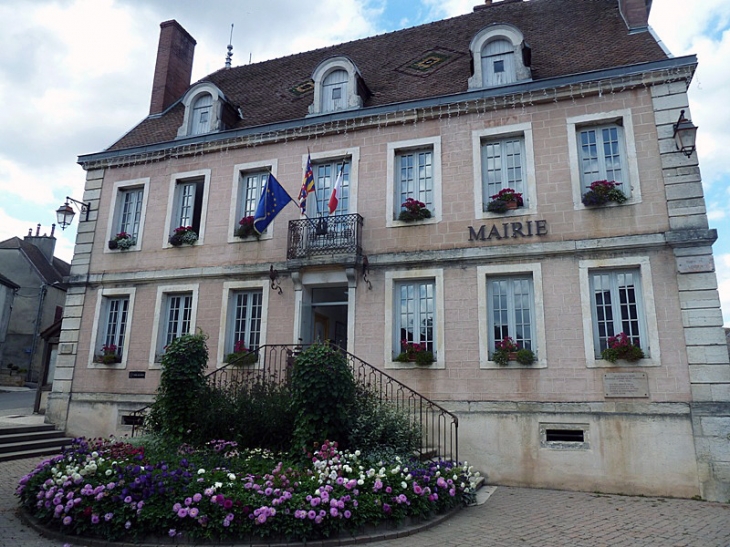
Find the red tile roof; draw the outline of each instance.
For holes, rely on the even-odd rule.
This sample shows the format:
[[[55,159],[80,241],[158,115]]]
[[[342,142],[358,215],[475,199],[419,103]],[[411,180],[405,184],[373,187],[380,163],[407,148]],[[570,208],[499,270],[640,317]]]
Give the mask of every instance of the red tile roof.
[[[630,34],[619,12],[617,0],[531,0],[496,3],[490,6],[480,6],[472,13],[424,25],[268,61],[218,71],[204,78],[218,86],[233,105],[241,107],[244,116],[231,130],[305,118],[313,98],[312,91],[298,96],[290,90],[310,78],[317,65],[329,57],[345,55],[354,61],[371,93],[365,102],[367,108],[458,93],[467,91],[467,82],[472,73],[469,44],[476,33],[490,24],[509,23],[521,30],[532,51],[531,69],[533,81],[667,59],[666,55],[649,32]],[[142,146],[174,140],[183,119],[183,106],[178,104],[159,117],[145,119],[109,149],[114,150]],[[407,67],[433,51],[452,55],[436,69],[422,73]]]

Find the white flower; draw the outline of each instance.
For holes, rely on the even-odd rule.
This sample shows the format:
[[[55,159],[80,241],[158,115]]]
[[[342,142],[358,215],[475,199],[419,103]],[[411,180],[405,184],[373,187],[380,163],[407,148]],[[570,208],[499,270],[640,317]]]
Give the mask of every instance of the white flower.
[[[364,481],[361,477],[357,482],[358,485],[362,486],[364,483]]]
[[[215,482],[214,485],[215,489],[220,488],[224,485],[220,482]]]
[[[359,457],[361,454],[360,450],[356,450],[354,453],[355,456]]]
[[[112,474],[112,470],[111,469],[107,469],[105,473],[106,476],[110,476]]]
[[[230,481],[234,481],[236,479],[236,475],[234,473],[230,473],[228,474],[228,478]]]
[[[408,481],[412,480],[412,475],[410,473],[406,476],[406,480]]]
[[[401,482],[401,487],[402,489],[406,489],[407,487],[407,483],[405,482]]]
[[[197,473],[200,475],[204,474],[205,473],[205,469],[201,468],[199,468]]]

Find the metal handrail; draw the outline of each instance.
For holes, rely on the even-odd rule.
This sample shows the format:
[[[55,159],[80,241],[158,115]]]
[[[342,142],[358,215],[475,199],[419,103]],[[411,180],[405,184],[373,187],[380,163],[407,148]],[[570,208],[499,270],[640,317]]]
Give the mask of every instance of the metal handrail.
[[[355,212],[354,214],[337,215],[315,218],[308,218],[289,221],[287,249],[287,259],[298,259],[332,255],[351,254],[358,258],[362,253],[362,237],[363,217]]]
[[[352,354],[338,348],[345,359],[357,384],[375,394],[380,402],[389,404],[410,417],[412,424],[417,426],[421,432],[421,442],[418,453],[421,458],[436,458],[444,460],[458,461],[458,417],[438,404],[423,396],[395,378]],[[258,382],[265,381],[285,385],[289,382],[294,361],[305,346],[279,345],[266,345],[253,350],[258,355],[255,361],[249,357],[244,365],[230,363],[206,375],[208,385],[222,391],[247,389]],[[143,417],[150,405],[132,413],[132,416]],[[133,424],[132,437],[136,434],[136,425]]]

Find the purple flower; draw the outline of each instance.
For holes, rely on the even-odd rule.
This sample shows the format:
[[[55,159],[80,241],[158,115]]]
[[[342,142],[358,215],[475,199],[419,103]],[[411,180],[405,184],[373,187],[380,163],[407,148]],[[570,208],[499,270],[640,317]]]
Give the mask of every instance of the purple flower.
[[[131,503],[132,501],[132,497],[130,496],[126,496],[124,499],[124,503]]]
[[[175,537],[176,533],[176,530],[171,528],[168,532],[169,537]]]
[[[310,510],[307,514],[308,518],[311,520],[315,519],[315,518],[317,515],[315,511],[314,510]]]
[[[92,524],[98,524],[100,519],[99,520],[99,516],[96,514],[92,514],[91,519]]]
[[[351,518],[351,512],[349,510],[345,510],[344,513],[344,517],[347,519]]]
[[[199,509],[195,507],[194,507],[189,510],[189,516],[193,518],[195,518],[197,517],[199,513]]]
[[[185,518],[188,514],[188,509],[186,508],[180,508],[177,513],[177,516],[180,518]]]
[[[104,517],[105,521],[110,521],[113,517],[114,516],[113,513],[106,513]]]
[[[202,496],[200,493],[196,493],[195,495],[194,493],[192,500],[196,503],[200,502],[202,498]]]
[[[383,506],[383,510],[385,513],[389,513],[391,512],[391,508],[389,504],[385,504],[384,502]]]
[[[130,521],[126,521],[125,524],[125,529],[130,529],[132,525]]]
[[[338,509],[335,507],[333,507],[330,509],[330,513],[332,517],[337,517],[338,515]]]
[[[71,516],[67,516],[63,518],[63,524],[66,525],[70,525],[72,521],[72,517]]]

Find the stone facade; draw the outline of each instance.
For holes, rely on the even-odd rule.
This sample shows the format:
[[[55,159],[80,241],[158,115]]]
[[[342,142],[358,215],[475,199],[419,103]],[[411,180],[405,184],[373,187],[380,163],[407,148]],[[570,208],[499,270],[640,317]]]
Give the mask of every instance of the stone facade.
[[[708,228],[696,155],[688,158],[674,149],[673,128],[681,110],[688,111],[686,91],[696,63],[693,57],[647,63],[639,69],[529,82],[498,95],[466,93],[425,103],[415,102],[269,128],[244,130],[197,141],[168,142],[156,150],[121,150],[80,158],[88,173],[84,201],[92,201],[90,220],[80,224],[48,416],[73,435],[122,434],[130,430],[126,416],[152,400],[159,380],[158,356],[167,295],[189,294],[192,306],[190,327],[209,333],[210,369],[222,366],[229,342],[229,297],[234,290],[253,290],[262,295],[260,344],[293,344],[321,337],[343,344],[347,350],[457,413],[460,419],[460,455],[497,483],[637,494],[727,499],[729,458],[723,437],[727,435],[730,371],[712,257],[713,230]],[[266,165],[292,196],[299,194],[308,149],[314,163],[344,158],[348,164],[348,210],[363,217],[362,255],[350,264],[335,256],[287,259],[289,223],[300,219],[297,207],[285,207],[260,240],[231,237],[238,224],[242,166]],[[631,271],[640,278],[644,358],[636,363],[609,363],[595,350],[592,277],[596,271]],[[588,124],[619,119],[624,132],[625,160],[631,186],[631,197],[623,206],[583,207],[575,132]],[[491,359],[494,342],[487,280],[504,277],[529,279],[535,364],[499,366]],[[524,141],[525,206],[503,214],[484,211],[482,146],[497,136],[518,134]],[[397,362],[399,287],[425,280],[433,287],[430,331],[437,360],[427,367]],[[399,151],[426,148],[433,152],[433,218],[413,223],[398,221],[393,162]],[[171,247],[167,242],[177,180],[201,180],[206,193],[201,239],[193,246]],[[129,251],[110,251],[120,193],[126,188],[145,188],[144,237]],[[111,367],[96,362],[106,300],[123,297],[130,304],[123,357]],[[281,294],[270,285],[269,269],[278,271]]]

